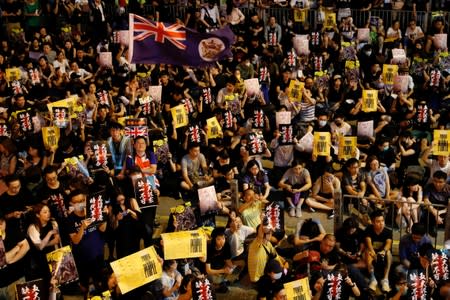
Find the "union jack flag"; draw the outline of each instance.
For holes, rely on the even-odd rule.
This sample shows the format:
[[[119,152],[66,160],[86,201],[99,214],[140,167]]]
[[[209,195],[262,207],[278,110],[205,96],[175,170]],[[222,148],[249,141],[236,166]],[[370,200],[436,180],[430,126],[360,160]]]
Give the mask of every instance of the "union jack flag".
[[[253,122],[253,128],[264,128],[264,113],[262,109],[256,109],[255,111],[254,109]]]
[[[103,197],[101,194],[97,194],[90,198],[89,203],[90,204],[88,217],[90,217],[93,222],[99,222],[103,221]]]
[[[152,22],[141,17],[137,15],[134,15],[134,33],[138,33],[132,38],[137,41],[142,41],[154,35],[155,37],[155,42],[161,43],[165,43],[166,39],[175,46],[179,49],[184,50],[186,49],[186,45],[181,42],[186,40],[186,32],[182,29],[184,25],[177,24],[173,24],[167,27],[161,22]]]
[[[139,136],[148,136],[148,127],[146,126],[126,126],[125,129],[124,134],[125,132],[125,136],[128,136],[132,138],[135,138]]]
[[[109,106],[109,95],[107,91],[105,90],[101,90],[97,92],[97,98],[99,102],[99,104],[105,105]]]
[[[34,128],[31,115],[26,111],[16,114],[20,124],[20,129],[25,133],[34,131]]]
[[[200,129],[198,125],[194,125],[189,127],[189,134],[191,142],[196,143],[200,143],[201,141]]]
[[[203,99],[205,104],[211,104],[212,102],[212,97],[210,88],[203,88]]]

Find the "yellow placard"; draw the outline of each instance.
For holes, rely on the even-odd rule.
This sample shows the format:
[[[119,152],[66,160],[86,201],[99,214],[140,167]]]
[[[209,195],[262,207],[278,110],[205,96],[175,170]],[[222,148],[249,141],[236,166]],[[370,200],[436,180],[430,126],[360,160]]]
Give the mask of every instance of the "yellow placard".
[[[313,154],[319,156],[330,156],[331,137],[331,133],[329,132],[316,132],[314,133],[313,148]]]
[[[360,67],[360,65],[359,60],[351,61],[353,60],[347,60],[345,63],[345,68],[348,69],[355,69]]]
[[[363,90],[362,111],[365,112],[375,112],[377,111],[378,97],[378,91],[376,90]]]
[[[333,29],[336,25],[336,13],[330,11],[326,11],[325,14],[325,19],[324,28],[327,29]]]
[[[290,282],[284,284],[284,288],[286,292],[286,299],[291,300],[296,299],[307,300],[311,300],[311,294],[310,290],[308,277],[305,277],[305,278]]]
[[[146,248],[140,251],[110,263],[111,267],[115,273],[120,290],[124,294],[134,289],[156,280],[162,276],[162,267],[155,250],[153,246],[152,247]]]
[[[385,84],[392,85],[394,84],[394,79],[395,77],[398,73],[398,65],[383,64],[383,71],[382,75],[383,77],[383,81]]]
[[[77,117],[77,113],[76,112],[80,110],[80,104],[77,103],[78,97],[77,95],[74,95],[70,97],[65,99],[50,103],[46,104],[49,111],[51,118],[53,117],[53,107],[68,107],[69,109],[69,114],[71,118],[75,118]],[[81,105],[81,106],[84,111],[84,106]]]
[[[51,148],[55,149],[57,148],[60,137],[60,130],[57,126],[54,126],[50,127],[42,127],[41,131],[42,131],[43,140],[44,146],[47,149],[51,149]]]
[[[357,144],[357,137],[343,136],[339,136],[339,140],[338,157],[339,160],[347,160],[351,158],[355,157]]]
[[[183,231],[168,233],[161,234],[164,246],[164,259],[176,259],[187,258],[202,257],[206,257],[206,252],[207,240],[205,235],[202,231],[196,230],[191,231]]]
[[[308,10],[306,9],[293,9],[294,17],[294,22],[305,23],[307,19]]]
[[[222,129],[216,117],[212,117],[212,118],[207,119],[207,137],[208,139],[219,138],[223,136]]]
[[[301,82],[297,80],[291,80],[289,87],[289,92],[288,96],[292,101],[297,102],[301,102],[302,100],[302,94],[304,86],[304,82]]]
[[[182,127],[187,126],[189,122],[188,119],[188,114],[185,105],[181,104],[177,106],[172,108],[171,109],[172,118],[175,120],[175,128],[179,128]]]
[[[5,77],[6,81],[10,82],[16,80],[20,80],[21,76],[21,72],[19,68],[7,68],[5,71]]]
[[[127,116],[123,117],[119,117],[117,120],[117,122],[123,126],[125,126],[126,122],[126,120],[132,118],[132,116]]]
[[[449,146],[450,148],[450,130],[434,130],[433,135],[432,153],[435,155],[446,156],[450,154]]]

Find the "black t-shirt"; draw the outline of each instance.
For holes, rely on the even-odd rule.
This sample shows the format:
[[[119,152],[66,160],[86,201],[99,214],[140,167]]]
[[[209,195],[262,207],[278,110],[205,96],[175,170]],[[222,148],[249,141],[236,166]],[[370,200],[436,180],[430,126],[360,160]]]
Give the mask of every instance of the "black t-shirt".
[[[50,209],[52,217],[54,217],[59,220],[61,220],[66,217],[66,210],[68,206],[68,203],[65,191],[63,185],[60,183],[59,187],[55,189],[50,188],[45,184],[39,191],[38,195],[40,200],[47,203]]]
[[[225,267],[225,261],[231,259],[231,256],[230,247],[227,241],[224,245],[221,250],[217,250],[213,242],[212,244],[208,246],[207,253],[207,259],[206,263],[211,265],[211,269],[217,270]]]
[[[257,285],[257,290],[258,292],[257,299],[263,298],[268,299],[272,299],[276,290],[278,290],[278,287],[283,285],[286,281],[283,275],[279,280],[272,281],[270,275],[265,274],[258,280]]]
[[[352,252],[350,253],[355,254],[359,251],[361,242],[362,243],[364,243],[363,231],[361,229],[357,228],[357,230],[352,234],[351,235],[347,232],[346,232],[344,228],[341,228],[336,231],[336,239],[340,244],[340,248],[345,251],[348,252]]]
[[[328,264],[330,266],[334,265],[340,262],[340,257],[336,248],[333,248],[333,250],[326,254],[321,252],[320,247],[321,242],[313,242],[309,250],[312,251],[316,251],[320,253],[320,257],[321,263],[322,263],[326,261]]]
[[[4,287],[12,283],[25,275],[25,266],[26,256],[21,259],[13,264],[9,264],[4,268],[0,269],[0,287]],[[25,239],[25,236],[21,232],[16,230],[11,226],[9,221],[7,221],[6,232],[6,239],[2,242],[4,242],[5,251],[7,252],[13,249],[17,244]]]
[[[2,7],[3,11],[4,11],[10,14],[10,13],[14,13],[17,14],[22,8],[22,6],[20,2],[18,1],[14,1],[10,3],[7,1],[5,1],[2,5]],[[8,16],[7,19],[8,23],[16,23],[21,21],[22,16]]]
[[[365,235],[364,233],[365,238],[371,238],[372,245],[375,252],[377,252],[383,250],[384,246],[385,245],[387,240],[390,239],[392,240],[392,231],[386,228],[383,229],[380,234],[376,234],[374,230],[373,225],[371,225],[366,228]]]

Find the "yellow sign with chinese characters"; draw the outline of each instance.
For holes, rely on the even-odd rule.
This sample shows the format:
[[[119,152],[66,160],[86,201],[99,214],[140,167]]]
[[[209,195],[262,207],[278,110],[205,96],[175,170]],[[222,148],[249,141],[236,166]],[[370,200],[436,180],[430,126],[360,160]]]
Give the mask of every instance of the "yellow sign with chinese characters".
[[[181,104],[172,108],[171,107],[171,111],[172,117],[175,122],[175,128],[178,128],[186,126],[189,124],[188,115],[185,105]]]
[[[398,74],[398,65],[384,64],[383,66],[383,70],[382,74],[383,82],[388,85],[393,85],[395,76]]]
[[[376,90],[363,90],[362,108],[361,108],[363,112],[375,112],[377,111],[378,97],[378,91]]]
[[[357,137],[345,136],[339,136],[339,141],[338,156],[339,160],[347,160],[356,156],[357,142]]]
[[[206,257],[206,253],[207,241],[206,236],[203,231],[197,230],[191,231],[181,231],[161,234],[164,246],[164,255],[165,259],[176,259],[187,258],[202,257]]]
[[[313,150],[313,154],[317,156],[330,156],[331,152],[330,153],[331,139],[331,133],[329,132],[315,132],[314,135]]]
[[[60,138],[60,130],[59,128],[55,126],[50,126],[52,127],[42,127],[42,131],[43,141],[45,149],[55,149],[58,147],[58,143]]]
[[[212,118],[207,119],[207,137],[208,139],[219,138],[223,136],[222,129],[216,117],[212,117]]]
[[[307,278],[306,276],[305,278],[290,282],[284,284],[284,286],[286,293],[286,299],[291,300],[296,299],[307,300],[311,300],[311,295],[308,276]]]
[[[450,153],[450,130],[434,130],[433,134],[432,153],[435,155],[444,156],[448,156]]]
[[[289,92],[288,96],[291,100],[292,101],[297,102],[301,102],[302,100],[302,96],[304,85],[304,83],[297,80],[291,80],[290,84],[289,85]]]

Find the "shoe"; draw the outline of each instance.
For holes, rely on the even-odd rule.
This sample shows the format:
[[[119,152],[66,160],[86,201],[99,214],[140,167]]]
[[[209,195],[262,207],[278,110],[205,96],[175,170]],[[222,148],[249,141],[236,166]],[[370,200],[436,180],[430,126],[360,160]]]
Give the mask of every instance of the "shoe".
[[[315,209],[311,207],[309,207],[309,211],[312,213],[316,212],[315,211]]]
[[[369,284],[369,289],[373,290],[371,291],[376,291],[378,284],[377,280],[376,279],[372,279]]]
[[[388,279],[384,279],[382,280],[381,281],[381,290],[386,293],[391,291],[391,290]]]
[[[225,285],[227,284],[221,283],[219,287],[216,289],[216,293],[227,293],[229,290],[227,286]]]
[[[331,210],[328,214],[327,218],[329,219],[333,219],[335,214],[334,210]]]
[[[293,207],[291,207],[289,212],[289,216],[291,217],[295,217],[295,208]]]
[[[302,212],[300,207],[296,208],[296,216],[297,218],[301,218],[302,216]]]

